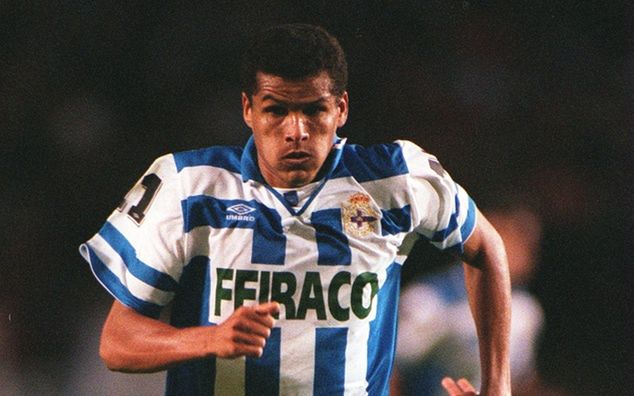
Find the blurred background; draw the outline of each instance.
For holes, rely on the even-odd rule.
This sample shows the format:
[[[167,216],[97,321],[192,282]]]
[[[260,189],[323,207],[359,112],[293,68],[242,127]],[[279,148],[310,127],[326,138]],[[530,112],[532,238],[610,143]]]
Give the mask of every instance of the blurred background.
[[[319,23],[338,36],[349,57],[351,115],[341,134],[354,143],[368,144],[401,138],[412,140],[434,154],[484,209],[520,201],[539,222],[539,239],[530,276],[522,278],[523,288],[535,298],[543,313],[543,329],[531,344],[535,353],[535,377],[542,387],[539,394],[576,395],[626,394],[631,373],[632,316],[627,303],[631,294],[632,257],[625,252],[632,229],[632,103],[634,59],[632,16],[620,2],[536,1],[495,2],[401,1],[222,2],[184,6],[136,2],[75,1],[56,2],[4,1],[0,2],[0,385],[0,394],[161,394],[161,375],[135,376],[108,373],[97,357],[99,331],[111,301],[78,254],[78,245],[92,236],[155,157],[168,152],[216,144],[244,144],[250,133],[241,120],[238,74],[240,55],[250,36],[264,27],[285,22]],[[425,246],[417,246],[405,267],[403,282],[405,287],[438,267]]]

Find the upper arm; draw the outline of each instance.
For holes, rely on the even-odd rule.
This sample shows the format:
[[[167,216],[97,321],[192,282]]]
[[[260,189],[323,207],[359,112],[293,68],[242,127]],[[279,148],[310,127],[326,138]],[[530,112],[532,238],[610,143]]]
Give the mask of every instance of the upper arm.
[[[104,325],[104,330],[102,335],[107,335],[116,336],[120,333],[128,334],[132,332],[140,335],[145,330],[151,330],[158,327],[167,326],[167,324],[160,320],[149,317],[138,312],[134,309],[127,306],[115,299],[112,305]]]
[[[102,331],[99,351],[102,359],[108,368],[115,371],[130,372],[153,372],[165,369],[176,363],[184,361],[190,356],[197,356],[198,351],[186,351],[186,353],[179,353],[182,337],[178,334],[179,330],[157,319],[150,318],[115,300],[110,310]],[[200,348],[200,341],[195,344]]]
[[[138,332],[137,328],[147,322],[153,320],[137,312],[133,309],[124,305],[117,300],[114,300],[103,327],[101,338],[101,345],[102,349],[109,346],[109,344],[118,342],[121,338],[126,338],[128,332]]]
[[[506,256],[503,242],[499,234],[487,219],[477,208],[477,221],[474,230],[464,244],[462,259],[468,264],[480,268],[487,263],[486,258],[498,258],[506,261]]]
[[[135,319],[135,312],[130,308],[123,305],[116,299],[111,307],[103,327],[100,340],[99,353],[106,366],[111,369],[118,369],[118,357],[119,351],[126,349],[124,342],[129,339],[127,332],[135,332],[134,328],[136,327]],[[136,315],[142,316],[137,313]]]

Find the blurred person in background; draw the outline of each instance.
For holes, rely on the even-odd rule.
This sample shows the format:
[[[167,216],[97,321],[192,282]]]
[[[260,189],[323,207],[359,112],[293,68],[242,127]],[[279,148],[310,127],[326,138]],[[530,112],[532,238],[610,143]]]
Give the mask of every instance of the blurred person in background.
[[[397,343],[396,374],[394,378],[394,393],[402,395],[444,395],[443,389],[437,385],[444,376],[461,373],[474,384],[480,384],[478,339],[464,285],[464,269],[458,262],[437,264],[437,268],[410,281],[404,288],[400,305],[399,334]],[[543,314],[539,301],[526,289],[536,269],[539,258],[541,233],[541,219],[535,211],[520,202],[515,201],[485,211],[487,217],[501,235],[507,250],[512,287],[512,313],[510,347],[512,384],[514,395],[533,395],[528,387],[534,385],[536,344],[543,324]]]

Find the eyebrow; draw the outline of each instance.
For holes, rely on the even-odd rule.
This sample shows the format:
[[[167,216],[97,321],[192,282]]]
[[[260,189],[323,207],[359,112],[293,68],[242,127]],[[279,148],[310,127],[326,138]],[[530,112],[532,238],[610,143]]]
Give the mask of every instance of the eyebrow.
[[[262,102],[269,100],[282,104],[289,107],[290,103],[289,102],[279,99],[270,94],[267,94],[262,97]],[[312,101],[298,104],[301,106],[311,105],[315,105],[320,104],[327,101],[327,97],[320,97],[319,99]]]

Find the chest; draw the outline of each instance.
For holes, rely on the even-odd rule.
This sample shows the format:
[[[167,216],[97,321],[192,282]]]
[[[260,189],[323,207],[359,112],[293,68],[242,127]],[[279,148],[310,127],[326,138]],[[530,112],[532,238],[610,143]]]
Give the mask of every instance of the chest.
[[[272,265],[300,270],[317,270],[321,267],[353,266],[356,271],[376,270],[393,262],[406,231],[410,226],[408,207],[393,209],[385,209],[360,185],[353,183],[337,183],[330,182],[321,188],[300,208],[292,208],[271,190],[234,188],[232,196],[201,194],[190,196],[183,203],[185,230],[188,234],[190,254],[209,256],[212,262],[227,267],[241,268],[256,265]]]

